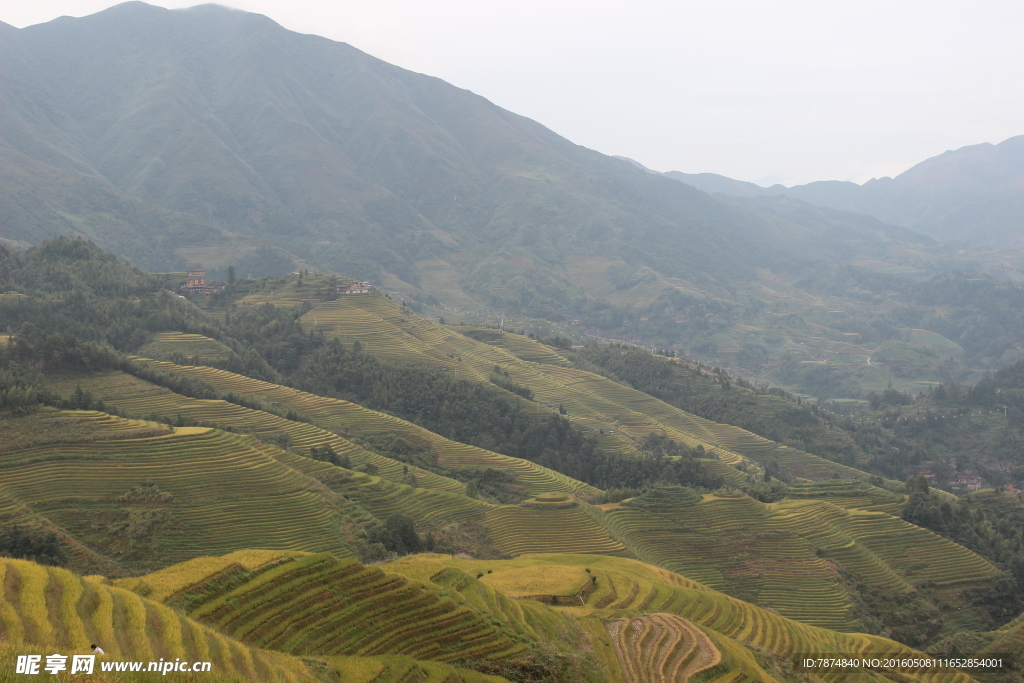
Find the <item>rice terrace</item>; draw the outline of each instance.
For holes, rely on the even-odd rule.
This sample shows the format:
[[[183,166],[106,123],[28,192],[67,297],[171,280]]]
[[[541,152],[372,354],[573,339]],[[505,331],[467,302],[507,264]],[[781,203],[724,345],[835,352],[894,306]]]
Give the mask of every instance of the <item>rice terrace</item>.
[[[752,125],[777,126],[767,109],[810,130],[827,109],[821,82],[866,104],[871,97],[811,34],[824,36],[894,99],[911,89],[882,78],[906,65],[865,20],[902,29],[921,84],[999,71],[963,51],[956,69],[928,42],[950,7],[903,9],[783,3],[689,3],[493,5],[283,2],[213,4],[173,10],[133,0],[84,16],[67,0],[0,9],[0,683],[44,680],[110,683],[1024,683],[1024,264],[1019,217],[1024,137],[958,148],[882,179],[760,185],[712,173],[663,172],[582,146],[475,93],[503,92],[585,140],[621,126],[649,152],[727,170],[728,146],[742,139],[744,165],[765,153]],[[850,155],[849,170],[810,157],[842,146],[788,133],[791,147],[737,177],[802,178],[811,167],[849,178],[887,165]],[[952,104],[916,114],[885,152],[908,160],[937,144]],[[1004,8],[960,18],[954,44],[1018,50],[978,32],[977,15],[1017,37],[1020,19]],[[460,80],[460,86],[385,62],[340,40],[350,34],[378,50]],[[979,100],[967,120],[993,108],[975,87],[941,101]],[[885,102],[886,125],[900,131],[899,108]],[[851,127],[841,140],[875,149]],[[713,141],[723,165],[700,160]],[[807,84],[808,59],[824,70]],[[802,92],[800,112],[781,107]],[[778,57],[798,49],[799,67]]]

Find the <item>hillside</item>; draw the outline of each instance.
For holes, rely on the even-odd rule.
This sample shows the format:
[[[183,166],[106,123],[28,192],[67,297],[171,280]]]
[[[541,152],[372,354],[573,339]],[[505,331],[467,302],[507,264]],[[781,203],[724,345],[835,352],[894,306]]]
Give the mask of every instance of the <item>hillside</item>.
[[[850,587],[858,584],[899,594],[909,594],[926,585],[937,589],[935,601],[948,613],[965,590],[996,577],[997,569],[977,555],[920,528],[873,508],[879,504],[868,490],[863,498],[837,498],[826,492],[804,490],[809,499],[789,498],[767,505],[745,496],[723,492],[705,496],[696,504],[665,500],[648,500],[649,494],[623,504],[605,505],[599,518],[634,550],[637,557],[682,574],[747,601],[773,608],[792,619],[839,630],[868,629],[858,620],[857,593]],[[927,633],[906,633],[903,637],[927,640]],[[799,596],[791,590],[794,584],[802,586]],[[837,580],[843,574],[848,584]],[[890,623],[890,627],[912,626]]]
[[[935,594],[928,598],[950,618],[966,591],[987,586],[996,569],[976,555],[881,511],[899,511],[903,499],[863,484],[794,489],[789,500],[767,506],[737,492],[721,492],[695,505],[687,500],[603,505],[600,511],[563,493],[527,501],[522,506],[495,506],[432,487],[427,477],[411,487],[260,445],[264,457],[248,463],[232,444],[243,438],[208,428],[179,427],[148,442],[116,437],[119,430],[135,428],[138,423],[110,418],[98,429],[96,413],[46,413],[10,421],[9,444],[20,434],[28,447],[5,452],[8,471],[6,522],[55,528],[74,549],[71,565],[105,573],[164,565],[199,554],[239,550],[257,545],[285,550],[332,551],[336,557],[376,557],[380,551],[366,543],[367,533],[397,514],[415,520],[419,534],[478,556],[573,552],[632,556],[698,578],[711,586],[805,622],[849,631],[884,627],[852,587],[856,584],[907,594],[916,586],[931,585]],[[31,487],[48,462],[59,462],[65,480],[77,491],[81,467],[96,461],[100,452],[116,466],[89,475],[104,477],[104,487],[73,495],[69,489]],[[29,442],[36,425],[57,421],[72,442],[53,444]],[[238,424],[237,407],[223,402],[207,402],[206,420]],[[792,600],[787,591],[795,582],[816,598],[812,601]],[[512,458],[489,466],[519,475]],[[249,421],[269,427],[275,418],[254,414]],[[957,621],[986,618],[971,610],[955,616]],[[300,496],[288,490],[291,481],[307,481]],[[835,583],[836,569],[851,577],[847,584]],[[188,399],[180,398],[169,411],[189,408]],[[556,491],[564,479],[550,479],[545,490]],[[73,434],[77,421],[85,421],[86,434]],[[935,635],[931,632],[905,636],[920,640]],[[107,529],[97,530],[97,518],[109,521]],[[340,523],[344,541],[331,532]],[[281,522],[303,518],[301,527]],[[316,428],[293,422],[300,431]]]
[[[603,660],[610,661],[613,651],[621,666],[628,670],[631,654],[616,635],[620,628],[632,628],[644,635],[630,641],[628,648],[636,648],[638,654],[658,635],[653,623],[638,624],[636,618],[645,613],[655,618],[665,630],[676,633],[680,641],[687,637],[683,629],[696,627],[688,637],[699,639],[702,631],[722,656],[713,680],[738,679],[737,670],[757,671],[762,680],[782,680],[791,675],[785,653],[805,649],[826,652],[850,649],[862,653],[894,645],[868,636],[839,634],[828,630],[805,626],[724,596],[686,578],[632,560],[566,555],[536,555],[503,562],[480,562],[425,555],[405,559],[389,566],[392,571],[423,578],[445,568],[457,568],[467,573],[484,574],[478,580],[508,594],[523,595],[565,582],[571,585],[575,575],[578,587],[586,588],[582,605],[565,610],[581,620],[587,632],[605,642]],[[648,675],[653,662],[647,661]]]
[[[345,297],[323,303],[313,298],[319,280],[306,277],[301,290],[295,288],[296,280],[282,282],[275,295],[249,294],[238,305],[268,303],[285,308],[308,302],[310,309],[299,318],[305,325],[350,344],[359,343],[361,349],[390,361],[446,368],[446,372],[481,381],[492,381],[493,368],[498,367],[515,383],[532,390],[536,404],[529,409],[552,411],[561,405],[573,423],[597,435],[597,443],[606,451],[635,453],[641,440],[655,432],[692,447],[700,446],[712,457],[728,465],[778,460],[809,478],[826,478],[836,471],[843,476],[867,476],[794,447],[782,447],[749,431],[701,418],[621,383],[574,365],[570,359],[544,345],[516,334],[498,335],[483,329],[441,326],[382,296]],[[335,388],[321,383],[322,391]]]
[[[63,569],[49,568],[26,561],[0,558],[0,573],[6,587],[15,587],[0,594],[6,649],[15,645],[58,648],[57,652],[91,653],[90,643],[100,643],[111,658],[151,661],[180,658],[191,662],[209,660],[220,681],[242,677],[254,680],[316,681],[312,673],[299,659],[248,647],[184,617],[170,608],[109,584],[100,576],[82,578]]]
[[[516,644],[548,642],[554,662],[625,671],[647,658],[674,672],[701,663],[785,680],[785,644],[758,659],[736,633],[700,634],[703,616],[656,604],[665,591],[599,580],[591,603],[586,578],[603,562],[644,562],[804,628],[890,637],[908,646],[926,648],[965,633],[990,633],[1017,616],[1015,507],[935,493],[900,471],[915,455],[891,424],[860,425],[778,390],[767,390],[690,361],[617,345],[587,348],[476,326],[439,324],[382,292],[334,297],[335,275],[302,273],[280,279],[238,281],[221,294],[193,302],[165,292],[167,279],[134,270],[83,242],[57,239],[22,255],[4,251],[0,305],[7,327],[0,353],[0,551],[109,577],[149,598],[174,578],[176,566],[227,566],[198,558],[257,550],[298,559],[267,574],[296,611],[275,615],[295,628],[274,636],[277,621],[259,612],[260,582],[222,606],[211,595],[204,623],[258,647],[328,658],[395,657],[396,671],[433,673],[461,661],[412,629],[402,649],[374,648],[396,625],[381,620],[352,631],[307,621],[306,602],[341,599],[345,575],[390,586],[415,614],[416,604],[489,652],[508,652],[508,662],[527,655]],[[575,599],[601,610],[623,603],[648,613],[601,613],[609,624],[584,621],[578,627],[608,645],[606,654],[576,661],[556,619],[494,632],[503,617],[467,613],[453,591],[423,593],[362,567],[415,557],[426,551],[486,564],[574,556],[584,567],[538,575],[525,564],[492,586],[517,601],[526,596],[572,610]],[[977,389],[977,395],[1016,397],[1019,372],[1012,367]],[[210,591],[235,590],[255,576],[243,564],[210,582]],[[470,662],[477,671],[501,675],[506,659],[483,657]],[[339,583],[335,594],[320,593],[297,568]],[[863,469],[885,466],[900,474],[887,482]],[[871,401],[904,405],[902,393],[891,391]],[[323,650],[316,644],[321,635],[347,644]]]
[[[372,680],[417,682],[442,681],[454,683],[497,683],[506,680],[431,662],[420,662],[401,656],[302,659],[271,650],[256,649],[182,615],[181,611],[116,585],[101,576],[80,577],[65,570],[45,567],[26,561],[0,558],[0,574],[7,589],[0,596],[0,621],[3,625],[5,638],[0,650],[5,656],[41,650],[70,654],[91,653],[90,644],[99,643],[106,653],[98,657],[90,681],[154,680],[162,674],[101,673],[103,664],[124,661],[142,662],[144,672],[150,663],[209,662],[211,669],[192,678],[214,681],[286,681],[290,683],[311,683],[332,679],[368,683]],[[232,566],[257,570],[280,554],[256,551],[228,556]],[[186,680],[187,674],[173,674],[168,680]]]
[[[287,651],[300,650],[310,654],[403,652],[422,660],[461,661],[484,671],[514,674],[524,661],[527,643],[547,642],[564,659],[567,647],[576,647],[576,672],[590,680],[630,681],[636,658],[660,640],[662,677],[674,669],[709,670],[707,680],[721,681],[752,677],[773,681],[790,667],[786,653],[803,647],[824,653],[900,651],[898,644],[866,636],[845,635],[792,622],[727,597],[687,579],[636,561],[561,554],[525,557],[511,561],[473,561],[426,553],[373,569],[320,556],[280,556],[260,566],[243,566],[233,557],[203,558],[137,579],[118,581],[121,585],[187,611],[189,616],[246,642],[271,644]],[[309,606],[317,594],[340,605],[329,617],[309,615]],[[638,631],[638,638],[619,637],[622,628]],[[956,674],[947,679],[928,674],[928,680],[968,680]],[[644,676],[656,675],[647,661]],[[867,680],[889,680],[882,675]]]
[[[33,415],[4,421],[5,442],[0,454],[5,474],[2,486],[4,524],[38,524],[57,529],[72,544],[73,567],[104,574],[121,567],[135,571],[163,566],[201,554],[217,554],[257,546],[312,551],[331,551],[343,557],[352,556],[357,525],[345,518],[358,514],[351,504],[328,491],[310,476],[281,460],[284,453],[253,438],[203,427],[165,427],[89,411],[42,411]]]

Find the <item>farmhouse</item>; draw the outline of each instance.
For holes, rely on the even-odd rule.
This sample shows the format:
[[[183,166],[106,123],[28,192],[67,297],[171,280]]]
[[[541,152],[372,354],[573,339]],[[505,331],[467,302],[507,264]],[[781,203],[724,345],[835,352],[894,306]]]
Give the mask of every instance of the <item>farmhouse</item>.
[[[185,284],[181,287],[186,291],[193,294],[202,293],[206,284],[205,275],[206,275],[205,271],[199,270],[192,270],[187,273]]]
[[[347,295],[368,294],[375,288],[368,282],[361,281],[337,286],[337,293],[340,295]]]
[[[227,285],[212,282],[207,280],[205,271],[199,270],[192,270],[188,272],[185,282],[180,288],[190,294],[198,294],[209,295],[223,290]]]
[[[976,476],[966,476],[949,482],[951,488],[956,490],[979,491],[983,486],[983,480]]]

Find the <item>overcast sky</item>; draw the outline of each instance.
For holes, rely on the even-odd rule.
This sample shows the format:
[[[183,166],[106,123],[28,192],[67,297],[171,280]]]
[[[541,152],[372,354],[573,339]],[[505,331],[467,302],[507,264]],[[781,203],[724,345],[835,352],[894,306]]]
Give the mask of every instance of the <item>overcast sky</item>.
[[[288,28],[347,42],[393,64],[439,77],[540,122],[573,141],[605,153],[629,156],[658,171],[713,172],[763,184],[794,184],[823,179],[856,180],[897,174],[925,158],[966,145],[998,141],[1024,133],[1024,3],[1018,0],[957,2],[937,0],[633,0],[629,2],[590,0],[232,0],[223,4],[265,14]],[[106,0],[0,0],[0,20],[19,27],[66,15],[83,16],[117,3]],[[151,3],[174,8],[197,3],[155,0]]]

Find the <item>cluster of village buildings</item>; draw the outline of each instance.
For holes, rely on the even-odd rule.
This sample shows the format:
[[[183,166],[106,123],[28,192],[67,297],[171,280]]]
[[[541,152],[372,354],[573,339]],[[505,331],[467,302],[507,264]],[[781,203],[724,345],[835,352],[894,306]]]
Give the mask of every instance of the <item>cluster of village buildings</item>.
[[[986,487],[985,482],[982,478],[969,471],[956,474],[955,478],[948,481],[949,488],[955,492],[969,492],[978,491]],[[922,468],[917,471],[917,474],[926,478],[931,485],[938,486],[940,483],[939,479],[931,468]],[[1008,484],[1003,484],[1002,489],[1007,492],[1019,495],[1024,494],[1024,486],[1016,486]],[[1005,469],[1003,466],[999,469]]]
[[[190,294],[209,295],[221,291],[226,288],[225,284],[207,280],[205,270],[189,270],[181,290]],[[374,289],[371,283],[363,281],[358,281],[345,284],[337,284],[337,294],[342,295],[370,294]]]
[[[368,294],[375,288],[368,282],[360,281],[347,284],[337,285],[337,293],[340,295],[349,295]]]

